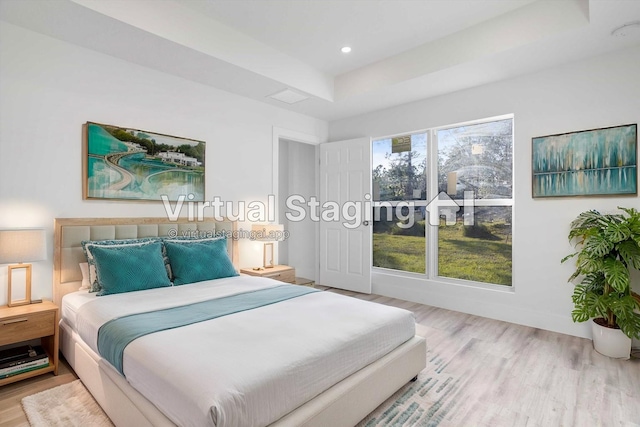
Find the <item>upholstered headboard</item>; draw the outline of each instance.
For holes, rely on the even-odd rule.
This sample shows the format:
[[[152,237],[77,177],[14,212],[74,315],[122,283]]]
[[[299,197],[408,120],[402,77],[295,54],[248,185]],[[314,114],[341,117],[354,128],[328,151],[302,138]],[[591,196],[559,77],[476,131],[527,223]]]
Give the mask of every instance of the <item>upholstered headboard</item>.
[[[54,303],[60,306],[62,298],[65,294],[78,290],[82,280],[82,274],[78,263],[87,262],[81,246],[81,241],[88,240],[132,239],[147,237],[173,237],[191,232],[214,232],[227,234],[227,247],[229,255],[234,265],[238,268],[237,222],[227,220],[219,221],[209,218],[202,221],[190,221],[185,218],[173,222],[167,218],[56,218],[54,229],[54,259],[53,292]]]

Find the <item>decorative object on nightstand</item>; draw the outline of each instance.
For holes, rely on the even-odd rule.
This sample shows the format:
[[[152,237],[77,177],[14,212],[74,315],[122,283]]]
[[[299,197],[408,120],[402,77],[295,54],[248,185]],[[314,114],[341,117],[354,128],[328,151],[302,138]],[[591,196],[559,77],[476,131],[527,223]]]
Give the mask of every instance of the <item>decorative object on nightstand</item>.
[[[240,270],[241,273],[252,276],[270,278],[284,282],[294,284],[296,283],[295,268],[289,266],[283,265],[276,265],[268,269],[261,269],[245,268]]]
[[[47,356],[48,363],[40,363],[41,358],[36,355],[33,362],[29,362],[34,369],[18,369],[12,372],[6,371],[10,375],[0,375],[0,386],[42,374],[52,372],[57,376],[59,343],[58,327],[59,319],[59,308],[51,302],[46,301],[40,304],[27,305],[18,307],[0,307],[0,346],[22,347],[32,340],[40,339],[40,344]]]
[[[7,302],[8,306],[26,305],[31,303],[31,282],[32,264],[22,264],[26,262],[41,261],[46,259],[46,254],[45,233],[43,229],[12,229],[8,230],[0,230],[0,264],[15,263],[19,264],[8,265],[8,297]],[[15,269],[25,269],[25,298],[21,300],[12,300],[12,274]]]
[[[254,240],[266,242],[263,249],[263,268],[273,268],[274,264],[273,260],[274,254],[274,246],[272,242],[284,240],[284,227],[280,224],[257,224],[252,226],[252,239]]]

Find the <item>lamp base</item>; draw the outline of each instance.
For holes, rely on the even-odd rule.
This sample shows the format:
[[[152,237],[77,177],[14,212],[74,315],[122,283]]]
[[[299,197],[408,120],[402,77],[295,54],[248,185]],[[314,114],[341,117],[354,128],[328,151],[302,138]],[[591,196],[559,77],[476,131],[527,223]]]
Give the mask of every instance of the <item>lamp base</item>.
[[[17,264],[15,265],[8,265],[8,294],[7,305],[10,307],[31,304],[31,280],[32,264]],[[25,288],[25,298],[21,300],[12,300],[12,276],[13,270],[17,269],[26,269]]]
[[[263,255],[263,267],[266,268],[272,268],[274,267],[273,258],[274,251],[274,247],[273,243],[266,243],[264,244]],[[267,247],[270,247],[270,252],[269,261],[267,261]]]

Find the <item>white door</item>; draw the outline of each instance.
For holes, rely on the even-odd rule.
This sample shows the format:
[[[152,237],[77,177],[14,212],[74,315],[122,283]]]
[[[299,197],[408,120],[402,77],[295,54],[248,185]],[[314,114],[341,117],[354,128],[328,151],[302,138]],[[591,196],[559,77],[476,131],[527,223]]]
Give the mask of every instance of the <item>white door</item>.
[[[370,211],[365,213],[365,207],[370,207],[371,183],[371,143],[368,138],[320,144],[320,279],[319,284],[364,293],[371,293],[371,262],[372,254],[371,231]],[[337,203],[339,216],[333,215]],[[356,215],[359,205],[360,215]]]

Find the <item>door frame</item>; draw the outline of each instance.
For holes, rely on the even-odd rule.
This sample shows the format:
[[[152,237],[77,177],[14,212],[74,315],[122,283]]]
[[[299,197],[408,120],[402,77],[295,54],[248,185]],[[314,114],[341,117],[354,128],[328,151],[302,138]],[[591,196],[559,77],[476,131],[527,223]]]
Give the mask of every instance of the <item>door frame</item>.
[[[315,146],[315,157],[314,161],[315,167],[314,174],[316,178],[315,187],[316,194],[319,194],[319,144],[326,141],[322,140],[319,136],[284,128],[273,126],[272,131],[272,175],[271,192],[274,196],[274,201],[276,208],[276,222],[280,224],[280,213],[278,208],[280,205],[280,198],[278,193],[279,177],[279,147],[281,139],[307,144]],[[319,241],[320,233],[319,222],[314,225],[315,233],[315,255],[317,262],[315,266],[314,280],[317,284],[319,277],[320,266],[319,259]]]

